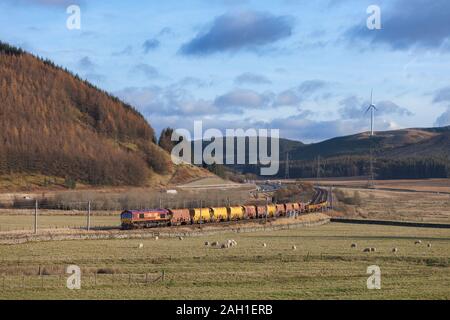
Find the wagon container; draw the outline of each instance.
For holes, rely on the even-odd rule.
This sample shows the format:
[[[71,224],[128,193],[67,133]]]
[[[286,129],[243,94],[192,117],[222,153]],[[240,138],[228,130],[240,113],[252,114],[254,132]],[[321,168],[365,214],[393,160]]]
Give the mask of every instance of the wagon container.
[[[188,209],[172,209],[174,210],[170,210],[171,214],[171,222],[170,220],[171,225],[181,225],[190,224],[191,222],[191,217],[190,213]]]
[[[258,218],[262,218],[266,217],[267,211],[267,206],[257,206],[257,216]]]
[[[226,207],[213,207],[215,208],[211,208],[212,215],[212,219],[217,222],[223,221],[227,221],[228,219],[228,211]]]
[[[276,214],[276,210],[277,210],[275,205],[271,204],[272,205],[267,205],[267,213],[268,217],[274,217]]]
[[[244,218],[244,211],[243,207],[227,207],[228,211],[229,219],[232,220],[240,220]]]
[[[255,219],[257,216],[257,210],[256,206],[243,206],[244,210],[244,217],[247,219]]]
[[[284,216],[286,213],[286,208],[284,204],[277,204],[276,206],[275,204],[276,210],[276,216]]]
[[[190,214],[192,223],[196,224],[197,223],[204,223],[211,222],[211,213],[209,208],[196,208],[190,210]]]

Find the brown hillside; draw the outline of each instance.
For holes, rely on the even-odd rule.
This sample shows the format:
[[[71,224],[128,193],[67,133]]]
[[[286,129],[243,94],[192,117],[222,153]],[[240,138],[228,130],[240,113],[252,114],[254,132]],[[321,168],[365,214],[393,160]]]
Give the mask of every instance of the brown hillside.
[[[86,82],[47,61],[42,60],[20,50],[11,47],[0,42],[0,175],[19,173],[40,174],[68,178],[91,185],[144,185],[152,171],[163,173],[169,171],[170,161],[167,154],[154,143],[155,138],[153,129],[136,110]]]

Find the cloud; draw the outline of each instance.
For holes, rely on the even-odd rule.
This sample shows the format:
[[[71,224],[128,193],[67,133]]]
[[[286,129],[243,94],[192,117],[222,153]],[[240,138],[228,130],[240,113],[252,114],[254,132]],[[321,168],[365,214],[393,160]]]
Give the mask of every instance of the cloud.
[[[225,94],[217,97],[215,100],[215,105],[221,108],[235,108],[238,110],[242,108],[262,108],[268,106],[272,98],[272,94],[267,92],[262,94],[256,92],[252,90],[236,89]]]
[[[150,65],[143,63],[139,63],[141,64],[138,64],[133,67],[130,72],[134,74],[139,73],[143,75],[147,78],[151,80],[156,78],[160,78],[161,76],[158,70],[154,67]]]
[[[355,96],[350,96],[341,101],[340,102],[341,107],[338,111],[342,119],[361,119],[367,117],[366,112],[370,102]],[[393,102],[388,100],[384,101],[381,101],[376,104],[378,111],[375,112],[376,116],[379,116],[391,114],[395,114],[403,116],[411,116],[414,114],[407,109],[408,108],[401,107]]]
[[[185,87],[194,86],[200,88],[206,87],[212,85],[212,81],[205,81],[201,79],[194,77],[185,77],[183,78],[172,85],[174,87],[179,87],[183,88]]]
[[[210,118],[216,115],[222,115],[241,116],[248,110],[266,110],[275,109],[281,106],[293,106],[298,107],[298,104],[291,101],[286,97],[284,92],[277,94],[270,91],[259,92],[252,90],[237,88],[217,96],[212,99],[197,99],[187,88],[190,86],[202,86],[209,85],[209,83],[200,79],[191,77],[187,77],[165,87],[157,86],[137,88],[135,87],[128,88],[115,92],[116,95],[135,107],[148,117],[179,115],[181,121],[185,120],[189,117],[197,117]],[[317,82],[306,81],[296,88],[298,96],[296,94],[295,99],[306,99],[311,93],[319,90],[322,86],[311,84]],[[305,117],[311,115],[311,112],[298,111]],[[140,64],[137,68],[140,70],[144,69]],[[280,102],[284,97],[284,102]]]
[[[201,99],[197,99],[190,94],[187,90],[170,87],[164,88],[157,86],[139,88],[131,87],[115,92],[116,95],[128,103],[136,107],[144,114],[151,117],[155,115],[166,116],[176,115],[177,117],[188,116],[193,116],[213,114],[219,113],[220,110],[214,105],[212,101]],[[181,122],[184,118],[180,118]]]
[[[274,106],[298,106],[302,102],[310,98],[322,90],[328,87],[329,83],[321,80],[308,80],[303,82],[298,86],[284,91],[278,94],[274,102]]]
[[[157,39],[147,39],[143,44],[144,53],[148,53],[148,52],[156,50],[160,45],[160,41]]]
[[[427,0],[397,0],[391,8],[382,9],[381,13],[382,25],[382,30],[369,30],[364,20],[358,25],[349,28],[345,35],[353,40],[358,39],[367,40],[370,44],[380,43],[385,44],[396,50],[403,50],[415,47],[429,49],[442,48],[450,51],[449,40],[450,42],[450,20],[449,16],[450,8],[450,1],[446,0],[434,0],[431,2]]]
[[[130,44],[129,46],[127,46],[122,50],[117,52],[113,52],[112,56],[130,56],[133,52],[133,48]]]
[[[86,69],[84,70],[90,69],[92,69],[96,66],[95,65],[92,61],[88,56],[86,56],[84,57],[78,61],[78,66],[82,69]]]
[[[450,102],[450,85],[449,87],[445,87],[438,90],[436,92],[433,99],[433,103],[448,102]]]
[[[235,83],[239,85],[246,84],[271,84],[272,82],[267,78],[265,76],[249,72],[247,72],[240,75],[235,79]]]
[[[447,107],[447,110],[438,117],[435,122],[435,126],[443,127],[444,126],[449,126],[450,124],[450,107]]]
[[[254,11],[241,11],[226,14],[216,17],[209,27],[195,36],[192,40],[185,44],[180,48],[180,52],[185,55],[192,55],[197,56],[208,55],[220,52],[235,52],[241,50],[254,50],[288,37],[292,35],[293,23],[292,18],[285,16],[275,16],[269,13]]]

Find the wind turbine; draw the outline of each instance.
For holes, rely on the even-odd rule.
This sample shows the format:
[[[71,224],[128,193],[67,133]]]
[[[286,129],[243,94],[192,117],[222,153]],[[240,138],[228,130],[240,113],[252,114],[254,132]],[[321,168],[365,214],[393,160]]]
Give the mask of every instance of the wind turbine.
[[[371,101],[369,106],[367,110],[366,111],[366,115],[367,113],[367,112],[371,111],[371,131],[370,135],[373,136],[374,136],[374,115],[375,111],[379,111],[373,103],[373,90],[372,88],[371,95]]]

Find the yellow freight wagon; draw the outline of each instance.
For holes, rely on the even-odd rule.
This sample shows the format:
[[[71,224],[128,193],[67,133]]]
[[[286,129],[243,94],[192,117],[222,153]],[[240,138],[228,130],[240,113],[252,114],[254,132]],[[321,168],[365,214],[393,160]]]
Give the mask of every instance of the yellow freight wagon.
[[[274,205],[267,205],[267,213],[268,217],[274,217],[276,214],[276,206]]]
[[[216,208],[211,208],[212,216],[213,220],[216,221],[227,221],[228,219],[228,212],[226,207],[218,207]]]
[[[191,217],[194,224],[202,223],[206,223],[211,221],[211,216],[210,209],[208,208],[196,208],[190,210]]]
[[[244,218],[244,211],[243,207],[230,207],[228,208],[229,218],[231,220],[240,220]]]

